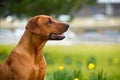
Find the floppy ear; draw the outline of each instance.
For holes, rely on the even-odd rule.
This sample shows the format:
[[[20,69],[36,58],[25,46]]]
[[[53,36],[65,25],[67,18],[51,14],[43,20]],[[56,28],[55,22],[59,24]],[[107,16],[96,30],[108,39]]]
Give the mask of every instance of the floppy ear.
[[[26,28],[26,29],[33,33],[40,34],[40,30],[38,25],[37,22],[38,19],[37,18],[33,18],[27,23]]]

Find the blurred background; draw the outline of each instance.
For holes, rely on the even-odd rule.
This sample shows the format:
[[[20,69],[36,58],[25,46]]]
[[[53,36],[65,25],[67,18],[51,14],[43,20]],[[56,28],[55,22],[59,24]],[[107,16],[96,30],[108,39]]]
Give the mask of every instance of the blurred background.
[[[58,20],[70,24],[70,27],[68,31],[64,34],[66,37],[64,40],[60,41],[48,41],[46,45],[44,53],[45,55],[48,66],[48,68],[46,76],[46,80],[120,80],[120,26],[120,0],[33,0],[1,0],[0,3],[0,62],[1,62],[8,56],[11,51],[15,46],[20,39],[25,29],[25,26],[27,22],[30,18],[34,16],[43,14],[52,16]],[[68,76],[72,76],[73,77],[68,77]]]

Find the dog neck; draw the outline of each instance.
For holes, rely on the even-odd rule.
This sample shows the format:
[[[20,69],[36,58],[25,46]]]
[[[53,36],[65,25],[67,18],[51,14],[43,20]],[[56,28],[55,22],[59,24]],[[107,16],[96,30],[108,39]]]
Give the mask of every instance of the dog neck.
[[[24,49],[24,53],[23,51],[24,55],[32,55],[30,56],[34,57],[34,61],[36,65],[37,64],[41,61],[41,58],[42,60],[44,56],[43,55],[43,49],[45,45],[45,44],[47,41],[48,40],[43,40],[39,35],[32,33],[28,30],[25,30],[25,31],[21,39],[18,44],[20,46],[16,46],[19,47],[19,50],[20,48],[22,52]]]

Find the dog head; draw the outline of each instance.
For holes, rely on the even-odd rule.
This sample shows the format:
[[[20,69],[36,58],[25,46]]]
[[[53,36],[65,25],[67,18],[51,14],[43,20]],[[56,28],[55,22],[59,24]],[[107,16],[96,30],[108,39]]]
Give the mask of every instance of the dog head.
[[[67,31],[67,30],[69,27],[69,25],[61,22],[56,21],[53,17],[45,15],[42,15],[34,17],[31,19],[30,20],[26,26],[26,29],[30,31],[30,32],[38,35],[44,39],[49,40],[61,40],[65,38],[66,37],[62,34],[66,31]]]

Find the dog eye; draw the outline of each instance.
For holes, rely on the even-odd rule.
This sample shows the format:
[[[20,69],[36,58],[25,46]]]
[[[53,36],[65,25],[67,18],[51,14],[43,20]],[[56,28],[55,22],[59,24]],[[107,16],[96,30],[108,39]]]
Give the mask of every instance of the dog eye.
[[[53,23],[51,19],[49,17],[48,22],[50,24],[52,24]]]

